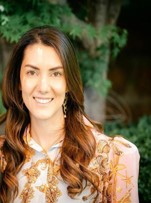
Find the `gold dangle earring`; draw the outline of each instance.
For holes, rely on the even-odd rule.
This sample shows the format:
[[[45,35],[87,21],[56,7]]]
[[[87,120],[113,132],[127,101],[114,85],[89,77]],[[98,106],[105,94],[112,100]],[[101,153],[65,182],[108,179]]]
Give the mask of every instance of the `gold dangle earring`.
[[[62,107],[63,106],[64,119],[65,118],[68,116],[66,115],[67,111],[67,94],[66,92],[65,97]]]

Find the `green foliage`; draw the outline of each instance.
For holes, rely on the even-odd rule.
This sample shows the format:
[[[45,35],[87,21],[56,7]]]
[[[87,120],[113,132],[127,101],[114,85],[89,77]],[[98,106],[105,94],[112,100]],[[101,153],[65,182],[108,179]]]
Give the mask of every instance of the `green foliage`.
[[[100,47],[96,47],[98,52],[100,54],[96,56],[92,56],[88,53],[90,52],[86,52],[79,50],[78,51],[78,56],[80,64],[82,77],[83,78],[84,86],[92,86],[97,90],[103,95],[105,96],[108,92],[108,90],[111,86],[111,81],[108,80],[103,78],[105,72],[106,73],[107,73],[108,67],[108,62],[109,62],[107,57],[111,55],[111,57],[115,58],[119,53],[121,49],[121,48],[125,46],[127,41],[127,31],[125,30],[121,30],[121,29],[117,27],[112,25],[107,25],[109,26],[105,26],[96,32],[91,28],[89,28],[91,33],[92,37],[97,39],[101,39],[103,42]]]
[[[122,48],[126,45],[127,41],[127,30],[123,29],[121,30],[120,28],[114,27],[112,32],[111,41],[111,46],[115,48],[111,49],[112,51],[111,56],[112,54],[113,59],[114,57],[115,59],[120,52]]]
[[[101,57],[91,57],[88,52],[78,51],[79,65],[80,63],[81,73],[83,81],[85,87],[89,86],[93,87],[92,86],[96,89],[103,95],[105,96],[107,93],[107,92],[111,85],[111,83],[109,80],[105,79],[102,77],[105,71],[106,73],[107,71],[107,64],[105,60],[105,58]],[[103,51],[103,48],[102,49]]]
[[[140,202],[146,203],[151,202],[151,197],[150,193],[151,189],[151,143],[151,116],[145,116],[140,119],[138,123],[134,124],[130,124],[126,126],[123,124],[115,122],[107,123],[106,122],[105,129],[105,133],[111,136],[116,135],[121,135],[132,142],[138,147],[141,159],[140,160],[140,164],[139,183],[139,192]]]
[[[100,38],[104,41],[104,44],[109,44],[110,46],[111,53],[111,57],[116,58],[119,53],[122,48],[126,45],[127,41],[127,34],[128,36],[127,30],[123,29],[120,28],[114,25],[107,25],[103,26],[99,31]]]
[[[0,32],[1,36],[11,43],[16,42],[17,42],[21,35],[29,29],[36,26],[47,25],[53,25],[57,27],[62,27],[61,24],[61,18],[66,12],[66,16],[67,15],[71,13],[69,7],[52,4],[46,1],[32,1],[32,5],[27,1],[23,0],[25,1],[2,1],[4,2],[0,4],[2,8],[0,14]]]

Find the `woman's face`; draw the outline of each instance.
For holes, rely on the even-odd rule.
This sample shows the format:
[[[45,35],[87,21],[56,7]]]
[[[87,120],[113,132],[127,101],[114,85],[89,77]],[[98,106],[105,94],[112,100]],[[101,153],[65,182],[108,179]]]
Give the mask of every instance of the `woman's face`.
[[[29,111],[30,116],[31,120],[47,120],[47,119],[51,120],[63,118],[63,114],[62,105],[64,101],[65,95],[67,89],[64,71],[64,67],[62,65],[61,61],[54,48],[42,44],[38,44],[29,45],[25,50],[23,60],[21,65],[20,76],[22,96],[25,105]]]

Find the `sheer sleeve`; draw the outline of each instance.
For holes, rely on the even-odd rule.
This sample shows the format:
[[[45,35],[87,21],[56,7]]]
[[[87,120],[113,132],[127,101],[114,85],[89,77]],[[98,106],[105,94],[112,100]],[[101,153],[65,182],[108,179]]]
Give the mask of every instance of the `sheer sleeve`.
[[[112,203],[137,203],[139,202],[138,193],[138,184],[139,164],[139,160],[140,158],[138,150],[136,146],[130,142],[120,137],[115,137],[111,142],[110,164],[110,175],[111,179],[110,186],[111,193]]]

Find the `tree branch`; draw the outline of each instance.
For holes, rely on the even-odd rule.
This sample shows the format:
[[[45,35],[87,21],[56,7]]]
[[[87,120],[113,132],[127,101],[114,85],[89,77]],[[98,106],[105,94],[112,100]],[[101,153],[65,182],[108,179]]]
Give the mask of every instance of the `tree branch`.
[[[88,15],[89,20],[91,24],[93,24],[96,28],[100,28],[101,26],[105,25],[107,16],[108,0],[89,0],[88,3],[89,10]]]
[[[117,20],[119,16],[122,4],[122,1],[120,0],[110,0],[108,10],[107,20],[107,24],[112,24],[112,25],[116,24]]]

